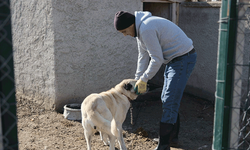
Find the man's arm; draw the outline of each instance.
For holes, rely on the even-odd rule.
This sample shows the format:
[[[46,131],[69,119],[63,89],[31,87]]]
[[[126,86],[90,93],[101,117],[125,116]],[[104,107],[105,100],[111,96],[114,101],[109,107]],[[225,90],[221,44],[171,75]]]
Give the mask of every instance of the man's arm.
[[[142,81],[146,82],[150,79],[153,78],[160,68],[163,62],[164,62],[162,50],[161,46],[159,42],[159,40],[156,34],[156,31],[152,30],[145,32],[141,34],[142,38],[143,41],[147,49],[149,56],[151,59],[147,68],[143,74],[140,78]]]
[[[149,55],[147,51],[142,47],[140,42],[137,38],[138,50],[138,57],[137,64],[137,68],[135,76],[136,81],[137,80],[141,79],[140,78],[146,70],[148,66],[149,62]]]

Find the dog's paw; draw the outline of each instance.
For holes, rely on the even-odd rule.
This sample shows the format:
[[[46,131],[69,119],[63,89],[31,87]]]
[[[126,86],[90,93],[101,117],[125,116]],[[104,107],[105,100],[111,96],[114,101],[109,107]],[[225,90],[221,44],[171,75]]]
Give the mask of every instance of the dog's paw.
[[[103,141],[103,142],[105,146],[109,146],[110,145],[109,141],[104,142],[106,141]]]

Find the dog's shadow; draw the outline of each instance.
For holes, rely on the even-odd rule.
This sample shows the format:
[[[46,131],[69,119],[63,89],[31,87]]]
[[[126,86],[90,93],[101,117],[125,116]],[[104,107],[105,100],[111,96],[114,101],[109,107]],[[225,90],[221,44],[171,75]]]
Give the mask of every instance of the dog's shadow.
[[[156,89],[149,91],[143,95],[139,95],[135,100],[131,101],[131,106],[127,113],[126,119],[125,120],[123,124],[123,128],[125,132],[131,133],[138,134],[143,137],[150,138],[154,138],[158,136],[159,125],[159,121],[161,116],[161,110],[162,112],[161,105],[161,97],[160,97],[162,89],[160,88],[156,88]]]
[[[130,134],[130,136],[133,134],[138,136],[142,138],[146,138],[153,142],[156,144],[158,143],[153,139],[158,138],[159,128],[159,123],[161,119],[162,111],[161,93],[162,89],[158,88],[151,91],[150,91],[143,95],[138,96],[136,100],[132,101],[131,102],[131,108],[128,110],[127,115],[122,127],[125,132],[125,134]],[[171,145],[171,147],[179,148],[182,146],[179,144],[174,144],[176,145]]]

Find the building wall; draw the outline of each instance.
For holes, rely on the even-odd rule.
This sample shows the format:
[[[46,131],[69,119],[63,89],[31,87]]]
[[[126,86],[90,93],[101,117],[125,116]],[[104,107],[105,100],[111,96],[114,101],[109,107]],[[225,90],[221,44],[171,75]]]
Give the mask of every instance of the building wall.
[[[114,15],[117,11],[124,10],[132,13],[136,10],[142,10],[142,4],[140,0],[119,1],[101,0],[69,0],[65,1],[53,0],[34,1],[16,0],[11,0],[12,15],[13,41],[15,71],[17,98],[21,97],[32,100],[39,104],[43,105],[49,109],[54,108],[58,111],[62,111],[63,106],[67,103],[82,102],[85,97],[91,93],[97,93],[111,88],[125,78],[134,78],[134,74],[136,69],[137,49],[136,41],[131,37],[125,37],[114,29],[113,22]]]

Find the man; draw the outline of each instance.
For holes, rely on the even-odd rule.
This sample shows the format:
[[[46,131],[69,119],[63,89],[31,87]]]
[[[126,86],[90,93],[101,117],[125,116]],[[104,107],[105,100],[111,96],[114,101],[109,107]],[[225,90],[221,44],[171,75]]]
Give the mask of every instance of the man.
[[[114,21],[114,28],[125,35],[123,36],[129,35],[137,39],[138,49],[138,59],[135,77],[138,80],[136,84],[136,90],[138,94],[142,94],[146,92],[147,83],[158,71],[163,63],[167,65],[164,74],[164,83],[161,96],[163,113],[160,123],[159,140],[156,150],[170,150],[170,139],[173,133],[178,134],[174,136],[178,138],[179,118],[178,113],[181,99],[188,79],[195,65],[197,55],[194,49],[192,40],[176,25],[170,21],[161,17],[153,16],[150,12],[136,11],[134,15],[124,11],[120,11],[115,14]]]

